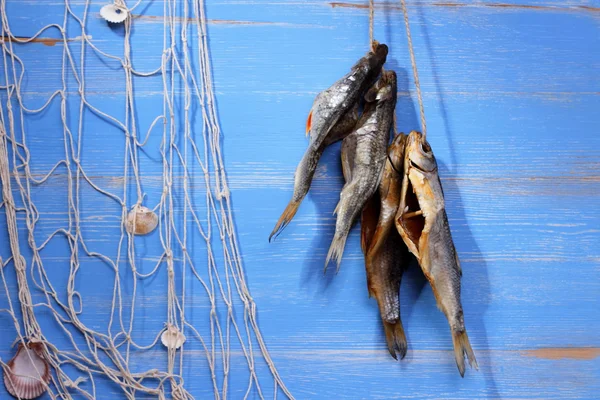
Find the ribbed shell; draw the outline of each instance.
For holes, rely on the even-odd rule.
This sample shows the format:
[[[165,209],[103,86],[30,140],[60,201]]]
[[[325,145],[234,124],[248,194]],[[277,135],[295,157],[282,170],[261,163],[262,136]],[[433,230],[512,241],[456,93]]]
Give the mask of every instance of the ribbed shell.
[[[37,343],[29,343],[26,347],[20,343],[16,354],[8,363],[8,368],[4,368],[4,381],[6,389],[13,396],[25,400],[35,399],[43,394],[47,389],[47,385],[50,381],[50,370],[48,365],[42,356],[41,344]]]
[[[126,228],[128,232],[133,233],[137,235],[143,235],[147,234],[151,232],[157,227],[158,223],[158,217],[153,211],[146,207],[137,205],[132,208],[132,210],[127,214]]]
[[[170,325],[163,333],[161,336],[161,340],[164,346],[168,348],[175,349],[179,349],[183,344],[186,340],[185,335],[174,326]]]
[[[125,8],[119,7],[114,4],[109,4],[102,7],[100,11],[100,15],[107,21],[111,23],[120,23],[126,20],[128,16],[128,12]]]

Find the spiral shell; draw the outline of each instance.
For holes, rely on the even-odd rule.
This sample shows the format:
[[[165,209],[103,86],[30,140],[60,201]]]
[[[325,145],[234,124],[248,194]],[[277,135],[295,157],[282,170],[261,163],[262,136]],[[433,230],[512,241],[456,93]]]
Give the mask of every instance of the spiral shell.
[[[174,326],[169,324],[167,328],[161,336],[161,341],[166,348],[173,349],[179,349],[183,345],[186,340],[185,336],[178,328]]]
[[[158,226],[158,216],[153,211],[146,207],[138,205],[135,205],[127,215],[126,226],[126,230],[130,233],[138,235],[144,235],[153,231]]]
[[[42,344],[30,342],[25,346],[21,343],[19,343],[17,352],[13,358],[8,362],[7,366],[4,370],[4,383],[7,390],[14,397],[26,400],[34,399],[42,395],[47,390],[47,386],[51,379],[49,366],[43,357]]]
[[[109,4],[102,7],[100,11],[100,15],[107,21],[111,23],[120,23],[126,20],[128,16],[128,12],[127,9],[118,6],[114,4]]]

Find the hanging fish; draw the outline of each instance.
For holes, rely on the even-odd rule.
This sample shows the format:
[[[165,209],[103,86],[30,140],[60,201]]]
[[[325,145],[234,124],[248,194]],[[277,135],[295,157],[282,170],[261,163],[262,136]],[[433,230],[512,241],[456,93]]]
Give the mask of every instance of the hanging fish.
[[[349,73],[330,87],[317,95],[309,114],[306,126],[306,133],[310,135],[310,141],[309,146],[296,169],[294,180],[294,192],[291,200],[277,222],[269,237],[269,241],[281,232],[293,218],[300,204],[308,192],[320,158],[325,148],[332,143],[342,139],[350,133],[354,127],[358,118],[358,104],[361,96],[373,83],[380,73],[387,56],[388,48],[385,44],[374,43],[373,50],[363,57],[354,65]]]
[[[394,218],[399,205],[405,140],[406,136],[401,134],[396,136],[393,142],[388,148],[388,159],[385,166],[379,189],[367,203],[363,209],[361,221],[361,246],[365,255],[365,263],[369,295],[377,300],[390,354],[397,360],[397,352],[402,360],[406,356],[407,342],[400,316],[400,309],[399,292],[402,276],[408,265],[410,257],[408,250],[395,228],[389,229],[394,226]]]
[[[438,173],[437,163],[430,146],[421,133],[414,131],[408,136],[404,161],[404,173],[399,208],[395,221],[398,231],[409,249],[416,257],[425,275],[432,287],[438,306],[444,313],[450,325],[456,362],[461,376],[464,376],[465,368],[464,356],[467,356],[470,366],[478,370],[478,365],[465,328],[463,312],[460,297],[461,288],[460,281],[462,273],[459,260],[452,239],[445,208],[444,196]]]
[[[365,95],[366,105],[362,116],[353,132],[345,138],[344,142],[356,142],[352,155],[342,153],[342,164],[352,162],[352,168],[348,168],[346,182],[340,195],[340,199],[334,212],[337,216],[336,221],[336,231],[326,259],[326,267],[330,260],[335,259],[339,268],[347,237],[352,226],[366,202],[373,194],[378,187],[386,157],[386,151],[392,125],[397,94],[397,83],[395,71],[385,71],[376,84]],[[347,150],[350,146],[342,144]]]

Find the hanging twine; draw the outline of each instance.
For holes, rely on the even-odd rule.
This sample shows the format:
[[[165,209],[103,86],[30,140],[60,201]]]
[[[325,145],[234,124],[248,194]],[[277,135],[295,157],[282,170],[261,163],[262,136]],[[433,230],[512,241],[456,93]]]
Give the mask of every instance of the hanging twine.
[[[405,0],[400,0],[404,16],[404,20],[407,34],[408,45],[411,61],[413,71],[413,75],[419,104],[421,122],[422,130],[422,134],[424,141],[426,138],[426,131],[427,133],[426,121],[419,79],[412,41],[407,9],[406,5]]]
[[[369,46],[371,47],[373,46],[374,38],[374,0],[369,0]]]

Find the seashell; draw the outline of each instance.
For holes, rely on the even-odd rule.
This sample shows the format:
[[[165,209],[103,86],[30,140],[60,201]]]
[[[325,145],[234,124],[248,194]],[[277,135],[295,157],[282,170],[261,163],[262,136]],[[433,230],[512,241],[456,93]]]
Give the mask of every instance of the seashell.
[[[120,23],[126,20],[128,16],[128,12],[126,8],[120,7],[115,4],[109,4],[102,7],[100,11],[100,15],[107,21],[111,23]]]
[[[47,390],[47,386],[51,378],[49,366],[43,357],[42,344],[29,342],[26,347],[19,343],[17,352],[13,358],[8,362],[7,366],[4,370],[4,383],[7,390],[14,397],[25,400],[34,399],[42,395]]]
[[[167,328],[161,336],[161,340],[164,346],[170,349],[179,349],[183,345],[186,340],[185,336],[178,328],[174,326],[169,324]]]
[[[153,211],[146,207],[138,205],[135,205],[127,215],[126,228],[127,232],[139,235],[144,235],[153,231],[158,226],[158,216]]]

